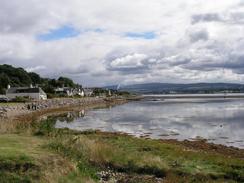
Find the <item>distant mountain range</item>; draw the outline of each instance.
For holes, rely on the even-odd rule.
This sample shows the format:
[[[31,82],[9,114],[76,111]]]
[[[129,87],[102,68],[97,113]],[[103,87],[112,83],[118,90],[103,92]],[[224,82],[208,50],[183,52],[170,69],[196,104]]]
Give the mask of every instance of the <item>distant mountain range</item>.
[[[244,92],[244,84],[223,83],[202,83],[182,84],[162,83],[147,83],[143,84],[139,84],[129,85],[120,86],[118,90],[132,92],[132,93],[147,94],[158,94],[177,93],[208,93],[229,92]],[[119,86],[108,86],[104,88],[113,89],[117,89],[118,87]]]

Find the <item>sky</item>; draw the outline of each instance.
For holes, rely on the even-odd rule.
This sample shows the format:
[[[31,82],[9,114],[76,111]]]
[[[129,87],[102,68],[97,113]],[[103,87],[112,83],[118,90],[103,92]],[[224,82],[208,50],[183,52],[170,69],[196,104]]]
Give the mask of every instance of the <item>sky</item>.
[[[244,0],[132,0],[27,0],[0,0],[0,64],[8,64],[18,67],[22,67],[31,72],[35,72],[44,77],[56,78],[62,75],[68,77],[85,86],[99,86],[119,84],[128,84],[154,82],[181,83],[212,82],[227,82],[244,83]]]

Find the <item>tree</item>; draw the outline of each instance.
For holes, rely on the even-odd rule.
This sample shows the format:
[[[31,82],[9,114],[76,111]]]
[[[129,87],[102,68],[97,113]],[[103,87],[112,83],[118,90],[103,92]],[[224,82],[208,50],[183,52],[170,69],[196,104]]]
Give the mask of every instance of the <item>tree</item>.
[[[29,77],[28,72],[27,72],[22,68],[15,68],[9,65],[3,64],[5,65],[0,65],[0,73],[3,73],[8,76],[10,82],[8,83],[14,86],[23,86],[30,85],[32,82],[31,78]]]
[[[58,81],[60,87],[64,85],[64,86],[71,87],[75,87],[75,86],[74,82],[70,79],[65,77],[60,77],[59,76]]]
[[[21,86],[28,86],[32,84],[41,86],[46,93],[54,93],[54,89],[58,87],[62,87],[63,85],[69,87],[81,87],[80,85],[76,84],[70,79],[66,77],[59,77],[58,80],[54,79],[44,78],[40,77],[37,73],[31,72],[29,73],[22,68],[16,68],[10,65],[4,64],[5,65],[0,65],[0,93],[5,93],[8,84],[9,84],[16,87]]]
[[[10,84],[10,80],[8,76],[4,73],[1,73],[0,76],[0,92],[1,94],[5,94],[5,89],[6,89],[8,84]]]
[[[32,72],[28,73],[28,74],[31,79],[33,84],[41,84],[41,77],[37,74],[33,72]]]

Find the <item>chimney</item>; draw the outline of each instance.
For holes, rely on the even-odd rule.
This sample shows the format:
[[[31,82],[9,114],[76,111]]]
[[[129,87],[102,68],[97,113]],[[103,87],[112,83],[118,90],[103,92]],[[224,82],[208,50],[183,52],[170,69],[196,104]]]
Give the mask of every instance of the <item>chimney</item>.
[[[12,86],[8,84],[7,89],[10,89],[11,87]]]
[[[30,84],[30,88],[33,88],[33,86],[34,85]]]

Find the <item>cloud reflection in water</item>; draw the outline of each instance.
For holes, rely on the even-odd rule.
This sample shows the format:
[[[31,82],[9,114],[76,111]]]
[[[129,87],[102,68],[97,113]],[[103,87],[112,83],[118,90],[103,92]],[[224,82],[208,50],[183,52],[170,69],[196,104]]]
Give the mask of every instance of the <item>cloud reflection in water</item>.
[[[197,137],[201,137],[207,139],[211,142],[244,148],[244,100],[215,100],[209,101],[199,100],[191,100],[178,102],[173,100],[157,101],[146,101],[132,102],[124,105],[118,106],[112,108],[100,109],[89,111],[83,117],[75,117],[72,123],[58,120],[57,119],[56,128],[67,128],[79,130],[98,129],[103,131],[122,132],[138,136],[141,136],[146,134],[153,138],[176,139],[180,140],[189,139],[193,139]]]

